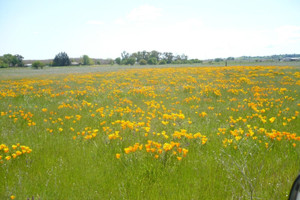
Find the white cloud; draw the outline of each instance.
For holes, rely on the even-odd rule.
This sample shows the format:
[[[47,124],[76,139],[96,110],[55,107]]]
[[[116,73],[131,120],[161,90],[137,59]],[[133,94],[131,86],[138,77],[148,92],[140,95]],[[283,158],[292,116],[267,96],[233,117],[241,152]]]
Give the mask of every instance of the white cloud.
[[[91,20],[87,21],[87,24],[94,25],[102,25],[105,23],[103,21],[97,20]]]

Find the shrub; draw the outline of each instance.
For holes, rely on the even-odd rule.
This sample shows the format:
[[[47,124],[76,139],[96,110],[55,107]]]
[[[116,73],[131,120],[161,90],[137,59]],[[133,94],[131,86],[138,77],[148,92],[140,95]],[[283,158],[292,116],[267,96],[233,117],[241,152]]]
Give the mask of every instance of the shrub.
[[[119,57],[115,59],[115,62],[120,65],[121,63],[121,58]]]
[[[84,66],[85,65],[93,65],[94,63],[94,61],[90,58],[88,57],[90,56],[84,55],[83,56],[81,60]],[[98,61],[99,63],[100,65],[100,61]]]
[[[60,52],[62,53],[57,54],[54,59],[53,62],[53,66],[67,66],[71,65],[71,62],[68,56],[65,52]]]
[[[110,65],[114,65],[114,63],[115,63],[113,59],[109,59],[108,62]]]
[[[0,68],[7,68],[10,66],[8,64],[4,62],[2,58],[0,56]]]
[[[163,65],[167,64],[167,61],[165,60],[161,60],[160,62],[159,60],[159,65]]]
[[[139,62],[140,65],[146,65],[147,63],[147,61],[143,59],[142,58]]]
[[[39,61],[36,61],[32,63],[32,68],[36,69],[40,69],[39,68],[43,69],[44,65],[45,64]]]
[[[125,64],[134,65],[136,61],[136,59],[134,57],[131,57],[127,59],[127,63]]]
[[[157,64],[157,58],[153,57],[149,59],[148,62],[149,65],[153,65]]]

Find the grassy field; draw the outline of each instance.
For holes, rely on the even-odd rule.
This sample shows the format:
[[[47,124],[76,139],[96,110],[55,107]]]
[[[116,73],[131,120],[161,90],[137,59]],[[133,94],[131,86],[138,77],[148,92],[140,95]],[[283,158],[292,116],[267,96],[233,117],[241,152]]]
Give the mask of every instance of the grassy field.
[[[24,199],[28,198],[41,199],[287,199],[293,181],[300,169],[300,122],[299,117],[300,99],[300,66],[240,66],[222,67],[170,66],[149,68],[140,66],[128,67],[105,66],[103,67],[82,67],[48,68],[43,70],[21,69],[0,69],[0,199]]]

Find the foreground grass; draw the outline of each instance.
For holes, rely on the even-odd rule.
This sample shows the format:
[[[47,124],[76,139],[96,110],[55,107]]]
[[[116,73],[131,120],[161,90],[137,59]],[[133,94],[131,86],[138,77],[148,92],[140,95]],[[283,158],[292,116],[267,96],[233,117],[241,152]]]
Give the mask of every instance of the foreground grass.
[[[7,144],[0,151],[1,160],[0,169],[0,198],[7,199],[13,194],[19,199],[31,197],[45,199],[238,199],[286,199],[292,183],[300,168],[299,105],[299,85],[300,73],[298,67],[260,66],[242,67],[180,67],[129,69],[88,67],[71,74],[67,70],[58,72],[54,70],[52,75],[43,75],[42,69],[34,79],[32,74],[22,79],[22,73],[12,79],[4,78],[0,83],[0,144]],[[5,159],[16,151],[12,146],[18,143],[29,148],[23,154],[9,160]],[[4,148],[10,148],[6,153]]]

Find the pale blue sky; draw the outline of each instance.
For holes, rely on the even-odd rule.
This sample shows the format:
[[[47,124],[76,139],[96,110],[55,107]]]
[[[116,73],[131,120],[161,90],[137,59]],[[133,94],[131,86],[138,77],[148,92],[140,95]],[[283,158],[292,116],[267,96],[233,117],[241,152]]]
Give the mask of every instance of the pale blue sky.
[[[184,0],[94,0],[0,0],[0,56],[7,53],[20,54],[27,59],[52,59],[57,53],[64,51],[71,57],[79,57],[86,54],[94,58],[117,58],[124,49],[130,53],[143,50],[157,50],[162,52],[167,51],[179,54],[185,53],[191,58],[204,59],[208,58],[250,55],[250,56],[292,53],[300,53],[300,0]]]

